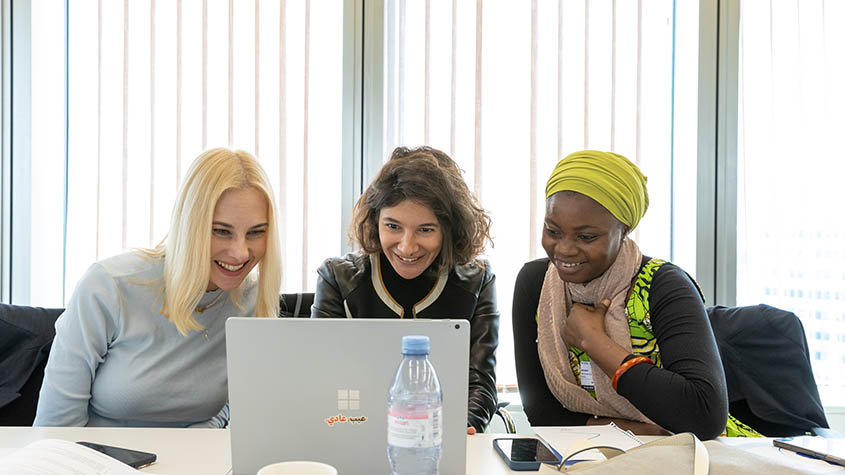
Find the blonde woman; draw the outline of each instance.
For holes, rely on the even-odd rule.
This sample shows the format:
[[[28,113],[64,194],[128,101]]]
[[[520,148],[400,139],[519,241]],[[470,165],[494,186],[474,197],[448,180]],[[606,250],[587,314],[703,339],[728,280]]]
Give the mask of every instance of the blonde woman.
[[[56,321],[56,335],[46,368],[34,426],[107,426],[224,427],[228,422],[226,359],[225,354],[225,319],[232,316],[277,316],[281,269],[273,193],[267,176],[255,158],[245,152],[221,149],[208,150],[194,161],[185,179],[173,209],[168,237],[156,248],[130,252],[95,263],[81,279],[63,315]],[[257,266],[257,279],[248,275]]]

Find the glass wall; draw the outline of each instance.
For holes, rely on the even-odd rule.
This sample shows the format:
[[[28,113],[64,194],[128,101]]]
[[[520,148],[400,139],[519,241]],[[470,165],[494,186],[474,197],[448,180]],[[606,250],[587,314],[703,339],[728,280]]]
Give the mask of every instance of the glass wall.
[[[80,277],[91,263],[131,248],[156,246],[166,235],[172,206],[182,176],[200,151],[219,146],[242,149],[257,155],[273,182],[280,213],[284,253],[284,290],[313,291],[317,266],[325,257],[341,253],[341,146],[343,10],[329,0],[229,2],[183,0],[179,2],[71,0],[66,11],[49,0],[34,0],[31,5],[32,82],[31,183],[11,216],[31,216],[31,228],[21,232],[14,252],[31,249],[12,273],[13,303],[63,307]]]
[[[647,176],[651,203],[647,216],[633,234],[645,254],[672,260],[694,274],[695,264],[698,68],[698,2],[651,1],[647,2],[585,2],[581,0],[498,2],[387,0],[386,4],[385,118],[384,149],[387,155],[396,145],[430,145],[449,153],[465,171],[465,179],[492,215],[494,244],[486,254],[497,276],[498,303],[501,316],[497,374],[500,385],[514,386],[516,382],[512,345],[511,300],[516,275],[525,262],[544,256],[540,243],[546,179],[560,157],[581,149],[613,150],[635,161]]]
[[[841,377],[845,363],[845,223],[842,209],[845,204],[842,182],[845,171],[845,153],[841,145],[842,132],[845,128],[845,88],[845,34],[841,27],[845,19],[845,3],[829,1],[772,2],[747,1],[742,3],[740,34],[738,144],[737,305],[764,303],[792,311],[800,317],[805,329],[815,376],[824,405],[845,405],[845,382]]]
[[[342,84],[344,9],[331,0],[220,2],[201,0],[162,1],[31,0],[31,31],[26,32],[31,55],[29,120],[27,141],[15,143],[16,154],[29,149],[28,161],[15,163],[11,220],[11,279],[11,303],[61,307],[90,263],[130,248],[152,246],[163,238],[180,178],[198,152],[215,145],[242,148],[257,154],[275,183],[284,241],[285,291],[312,291],[319,262],[343,249],[342,196]],[[383,160],[394,146],[429,144],[450,153],[464,169],[466,180],[493,216],[495,245],[486,255],[497,275],[501,323],[499,383],[515,384],[509,312],[513,282],[523,262],[543,256],[540,240],[545,179],[559,157],[589,147],[620,152],[638,163],[649,178],[651,208],[634,236],[646,254],[671,259],[695,276],[696,237],[699,2],[544,0],[505,2],[450,0],[384,0]],[[839,182],[845,171],[845,158],[837,140],[845,126],[844,51],[845,4],[828,0],[768,2],[741,2],[739,49],[737,187],[737,305],[765,303],[795,311],[805,326],[817,379],[826,405],[845,405],[845,384],[838,378],[845,361],[845,229],[838,209],[845,203]]]

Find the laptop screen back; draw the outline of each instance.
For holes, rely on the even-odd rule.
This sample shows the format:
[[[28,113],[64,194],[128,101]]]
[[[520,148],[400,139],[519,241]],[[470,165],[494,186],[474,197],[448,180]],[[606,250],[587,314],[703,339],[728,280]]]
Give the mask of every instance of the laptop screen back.
[[[463,320],[323,319],[294,319],[230,318],[227,322],[227,351],[233,474],[253,474],[264,465],[285,460],[311,460],[331,464],[344,474],[390,473],[386,448],[388,391],[401,358],[401,340],[403,335],[428,335],[431,340],[431,360],[440,381],[443,394],[443,450],[439,473],[464,473],[465,467],[469,334],[469,323]]]

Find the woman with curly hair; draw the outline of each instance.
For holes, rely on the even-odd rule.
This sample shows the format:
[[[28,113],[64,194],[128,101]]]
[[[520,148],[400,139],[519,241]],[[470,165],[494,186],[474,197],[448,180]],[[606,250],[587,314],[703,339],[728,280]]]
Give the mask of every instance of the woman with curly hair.
[[[355,205],[349,238],[361,249],[340,258],[328,258],[320,268],[311,318],[466,318],[471,324],[469,371],[468,433],[484,430],[496,410],[495,363],[494,353],[497,346],[499,313],[496,306],[495,278],[487,262],[478,258],[489,239],[490,219],[469,190],[455,162],[443,152],[429,147],[410,149],[402,147],[396,149]]]

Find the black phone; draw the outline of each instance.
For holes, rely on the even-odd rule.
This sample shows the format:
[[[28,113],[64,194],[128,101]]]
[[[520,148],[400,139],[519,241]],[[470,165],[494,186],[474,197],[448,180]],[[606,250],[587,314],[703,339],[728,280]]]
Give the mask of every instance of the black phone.
[[[134,468],[141,468],[152,464],[156,461],[157,455],[152,453],[134,450],[84,441],[77,442],[77,443],[102,453]]]
[[[559,464],[561,461],[561,456],[552,448],[540,439],[534,438],[498,438],[493,440],[494,448],[505,461],[512,470],[520,471],[535,470],[539,470],[541,463]]]

